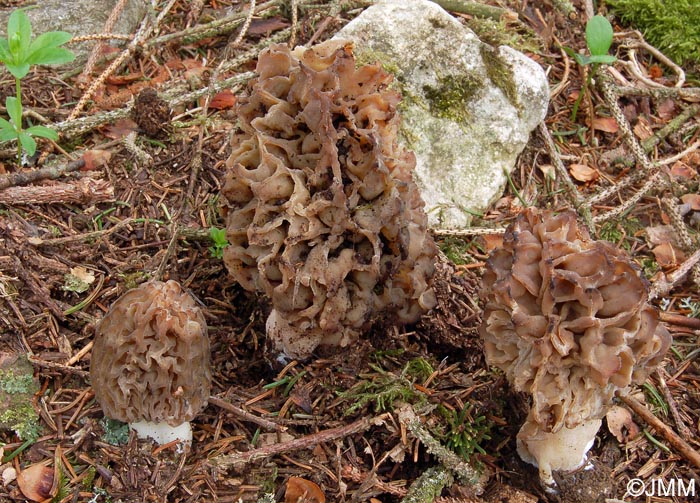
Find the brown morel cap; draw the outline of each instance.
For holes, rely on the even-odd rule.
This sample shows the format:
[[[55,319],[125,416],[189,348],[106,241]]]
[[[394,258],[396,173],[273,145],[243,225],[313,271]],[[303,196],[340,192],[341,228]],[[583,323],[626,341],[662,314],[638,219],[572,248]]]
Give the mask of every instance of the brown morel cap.
[[[228,161],[222,201],[230,246],[224,250],[224,261],[231,275],[247,290],[263,292],[272,300],[273,313],[267,324],[272,346],[292,357],[305,359],[318,347],[331,349],[346,346],[380,316],[398,324],[413,323],[437,302],[431,285],[437,249],[427,229],[427,218],[419,191],[412,179],[415,156],[397,145],[399,95],[388,87],[393,77],[377,64],[357,67],[350,42],[330,41],[312,47],[289,50],[286,45],[274,45],[259,54],[256,77],[236,104],[241,130],[233,139],[233,151]]]
[[[591,240],[587,231],[577,225],[575,214],[526,209],[506,231],[503,247],[491,254],[483,280],[482,298],[485,302],[483,321],[480,330],[488,363],[501,369],[516,390],[532,395],[532,405],[526,422],[518,436],[521,454],[528,452],[528,443],[548,438],[549,433],[566,442],[575,437],[562,430],[585,426],[595,436],[593,424],[604,416],[616,391],[644,382],[649,372],[660,362],[671,342],[670,333],[659,323],[656,310],[647,303],[648,283],[632,260],[621,250],[609,243]],[[563,462],[563,469],[574,468],[576,463]],[[588,442],[582,433],[581,442]]]
[[[91,380],[95,395],[106,416],[128,423],[143,421],[168,424],[173,427],[189,421],[206,406],[211,384],[210,353],[206,322],[200,309],[191,295],[184,291],[178,283],[171,281],[150,281],[128,291],[115,302],[97,327],[91,359]]]

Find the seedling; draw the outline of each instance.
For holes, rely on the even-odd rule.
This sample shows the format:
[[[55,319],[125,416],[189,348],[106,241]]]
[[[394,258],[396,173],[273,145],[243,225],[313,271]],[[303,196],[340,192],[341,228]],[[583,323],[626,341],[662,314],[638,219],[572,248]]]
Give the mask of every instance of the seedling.
[[[226,236],[226,229],[220,229],[215,227],[211,227],[209,232],[210,238],[214,245],[209,248],[212,258],[222,259],[223,255],[223,250],[228,244]]]
[[[32,40],[32,30],[30,20],[22,9],[13,11],[8,20],[7,27],[7,39],[0,39],[0,60],[15,79],[16,97],[8,96],[5,102],[9,120],[0,117],[0,141],[18,140],[18,164],[21,164],[21,157],[23,148],[31,157],[36,151],[36,142],[33,137],[41,137],[54,140],[58,139],[57,133],[53,130],[44,126],[37,125],[24,129],[22,125],[23,109],[21,99],[21,79],[27,75],[32,65],[63,64],[71,61],[76,57],[70,50],[60,47],[73,37],[68,32],[54,31],[42,34]]]
[[[590,55],[583,55],[576,52],[572,49],[564,46],[563,50],[572,57],[579,65],[584,66],[592,65],[592,70],[588,74],[584,87],[580,93],[573,107],[571,119],[575,122],[578,109],[582,100],[584,94],[590,85],[593,75],[600,64],[611,64],[615,62],[617,58],[608,53],[613,40],[613,29],[610,23],[604,16],[596,15],[587,22],[586,29],[586,39],[587,45]]]

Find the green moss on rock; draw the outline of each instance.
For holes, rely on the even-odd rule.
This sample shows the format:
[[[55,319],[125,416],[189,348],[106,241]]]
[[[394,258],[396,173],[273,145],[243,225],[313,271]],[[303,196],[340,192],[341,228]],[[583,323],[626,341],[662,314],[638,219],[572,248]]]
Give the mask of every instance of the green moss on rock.
[[[511,67],[499,55],[495,49],[486,44],[481,44],[480,48],[480,52],[483,59],[488,77],[504,94],[510,103],[520,112],[522,107],[518,100],[518,94]]]
[[[483,86],[483,82],[475,76],[463,74],[465,75],[451,75],[440,77],[436,86],[424,85],[423,91],[431,112],[434,116],[453,120],[459,123],[464,123],[470,118],[468,105],[470,101]]]

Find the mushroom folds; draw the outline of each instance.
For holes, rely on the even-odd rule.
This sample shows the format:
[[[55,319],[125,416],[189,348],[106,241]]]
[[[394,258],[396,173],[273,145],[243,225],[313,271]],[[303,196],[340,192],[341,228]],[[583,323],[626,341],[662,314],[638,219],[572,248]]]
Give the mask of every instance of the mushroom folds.
[[[97,327],[91,359],[91,380],[95,396],[106,416],[128,423],[142,437],[152,437],[161,444],[176,439],[190,441],[189,421],[206,406],[211,384],[210,353],[206,322],[202,313],[192,296],[185,292],[177,282],[171,280],[166,282],[150,281],[128,291],[115,302]]]
[[[416,162],[413,154],[398,147],[396,106],[400,96],[387,88],[392,77],[377,64],[356,68],[350,43],[331,41],[313,47],[290,50],[284,45],[274,45],[260,54],[257,67],[258,77],[251,83],[248,96],[240,98],[237,107],[241,131],[235,135],[222,194],[229,246],[224,250],[224,261],[231,275],[247,290],[264,292],[271,300],[273,310],[267,322],[267,333],[274,349],[296,358],[307,358],[317,347],[330,348],[348,345],[381,314],[400,324],[416,322],[420,315],[436,303],[431,285],[437,248],[428,233],[424,205],[411,174]]]
[[[501,369],[516,390],[532,394],[532,404],[526,421],[518,435],[518,450],[522,458],[540,468],[540,476],[545,483],[553,484],[551,470],[573,470],[582,464],[615,392],[631,385],[643,383],[650,371],[662,360],[671,340],[669,333],[659,322],[655,309],[647,304],[648,285],[639,270],[623,252],[609,243],[591,240],[586,230],[577,226],[575,213],[568,212],[557,215],[547,211],[525,210],[506,231],[503,247],[492,254],[487,264],[482,293],[485,304],[483,320],[480,330],[488,363]]]

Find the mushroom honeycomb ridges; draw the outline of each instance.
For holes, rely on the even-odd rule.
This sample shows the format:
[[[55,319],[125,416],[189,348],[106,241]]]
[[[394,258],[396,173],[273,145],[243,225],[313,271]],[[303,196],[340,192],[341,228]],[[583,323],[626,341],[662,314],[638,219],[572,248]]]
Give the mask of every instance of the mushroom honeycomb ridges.
[[[175,426],[190,420],[205,407],[210,393],[211,374],[209,361],[210,353],[205,319],[194,299],[173,280],[165,282],[150,281],[128,291],[115,302],[97,327],[91,359],[91,380],[96,399],[101,405],[106,416],[128,423],[147,421]]]
[[[237,107],[241,131],[235,135],[222,194],[229,246],[224,250],[224,261],[231,275],[247,290],[264,292],[271,300],[273,313],[268,320],[268,334],[275,348],[297,358],[308,357],[318,346],[329,348],[348,345],[380,315],[398,324],[413,323],[436,302],[430,285],[437,249],[428,232],[424,204],[411,175],[416,157],[397,145],[398,118],[395,111],[400,96],[387,87],[392,78],[378,64],[356,68],[350,43],[332,41],[307,49],[290,50],[284,45],[275,45],[260,54],[257,67],[258,77],[251,83],[249,94],[240,99]]]
[[[507,230],[502,248],[493,253],[488,262],[482,290],[485,307],[481,331],[487,362],[503,370],[516,390],[531,393],[533,402],[527,421],[518,437],[535,436],[537,431],[556,432],[563,427],[573,428],[591,419],[599,419],[605,414],[615,392],[633,383],[640,384],[663,357],[671,339],[667,330],[659,322],[655,309],[647,304],[648,285],[639,270],[623,251],[606,242],[592,241],[584,228],[578,228],[574,212],[558,214],[526,209]]]

